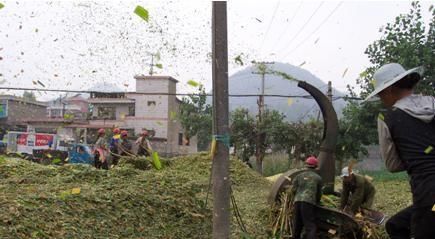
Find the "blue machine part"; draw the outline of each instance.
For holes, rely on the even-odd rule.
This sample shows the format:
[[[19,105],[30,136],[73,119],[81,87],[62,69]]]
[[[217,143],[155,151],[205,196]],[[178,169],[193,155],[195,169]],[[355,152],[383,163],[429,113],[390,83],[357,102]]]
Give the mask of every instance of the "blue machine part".
[[[82,144],[73,144],[68,153],[69,157],[69,163],[93,164],[94,160],[94,156],[89,146]]]

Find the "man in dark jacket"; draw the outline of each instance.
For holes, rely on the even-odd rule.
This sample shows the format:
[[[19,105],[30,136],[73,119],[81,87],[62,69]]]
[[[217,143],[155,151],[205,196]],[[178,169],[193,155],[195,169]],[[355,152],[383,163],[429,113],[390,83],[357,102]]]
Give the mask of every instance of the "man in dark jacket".
[[[322,181],[320,176],[314,171],[318,164],[318,160],[312,156],[307,158],[305,162],[308,169],[308,171],[303,172],[296,176],[293,181],[292,190],[294,197],[294,236],[293,238],[297,239],[301,238],[302,229],[305,227],[306,239],[312,239],[317,238],[316,234],[317,228],[315,217],[316,205],[319,204],[322,193]]]
[[[366,100],[378,95],[387,110],[378,116],[378,130],[381,155],[388,170],[392,172],[406,171],[410,177],[411,190],[413,197],[413,205],[404,209],[392,217],[386,224],[386,229],[391,238],[395,239],[402,238],[410,238],[413,233],[414,239],[427,239],[435,237],[435,109],[435,100],[433,96],[413,95],[413,88],[422,77],[423,71],[421,67],[405,70],[400,64],[393,63],[382,66],[374,73],[374,91],[368,96]]]
[[[353,215],[358,212],[360,208],[365,208],[369,209],[372,207],[376,191],[370,180],[365,177],[361,175],[356,174],[351,170],[349,170],[349,167],[344,167],[342,171],[341,177],[343,178],[343,189],[341,197],[340,209],[353,214]]]

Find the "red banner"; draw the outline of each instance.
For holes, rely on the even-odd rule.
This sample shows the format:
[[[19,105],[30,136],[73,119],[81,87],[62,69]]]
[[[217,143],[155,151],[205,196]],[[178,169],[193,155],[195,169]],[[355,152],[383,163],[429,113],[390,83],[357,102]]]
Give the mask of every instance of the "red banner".
[[[53,135],[42,135],[36,134],[36,141],[35,146],[46,146],[53,143]]]
[[[17,144],[20,145],[27,145],[27,138],[28,134],[19,134],[17,137]]]

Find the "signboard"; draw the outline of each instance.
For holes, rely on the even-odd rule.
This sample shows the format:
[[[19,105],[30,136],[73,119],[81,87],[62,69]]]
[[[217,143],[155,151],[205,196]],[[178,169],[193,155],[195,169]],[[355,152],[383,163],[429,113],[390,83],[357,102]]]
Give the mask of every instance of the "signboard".
[[[4,100],[3,102],[0,102],[0,118],[6,118],[7,116],[7,104]]]
[[[24,152],[30,154],[32,154],[33,149],[47,149],[51,146],[52,146],[54,138],[54,135],[44,134],[20,133],[16,135],[17,139],[17,151],[20,152]]]

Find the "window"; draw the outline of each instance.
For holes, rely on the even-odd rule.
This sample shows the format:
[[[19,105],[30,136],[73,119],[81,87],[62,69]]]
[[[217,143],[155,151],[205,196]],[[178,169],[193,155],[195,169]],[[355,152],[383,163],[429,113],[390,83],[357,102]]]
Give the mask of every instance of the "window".
[[[179,133],[178,142],[179,145],[183,145],[188,146],[190,145],[190,142],[188,138],[186,137],[184,137],[183,133]]]
[[[178,145],[183,145],[183,133],[179,133],[178,140]]]
[[[156,102],[154,101],[147,101],[147,105],[150,106],[156,106]]]
[[[62,117],[62,110],[60,109],[50,109],[50,117],[53,118],[58,118]]]
[[[128,106],[128,115],[126,116],[135,116],[135,106],[134,105],[132,106]]]
[[[103,119],[115,120],[116,118],[116,108],[114,107],[98,107],[98,118]]]

